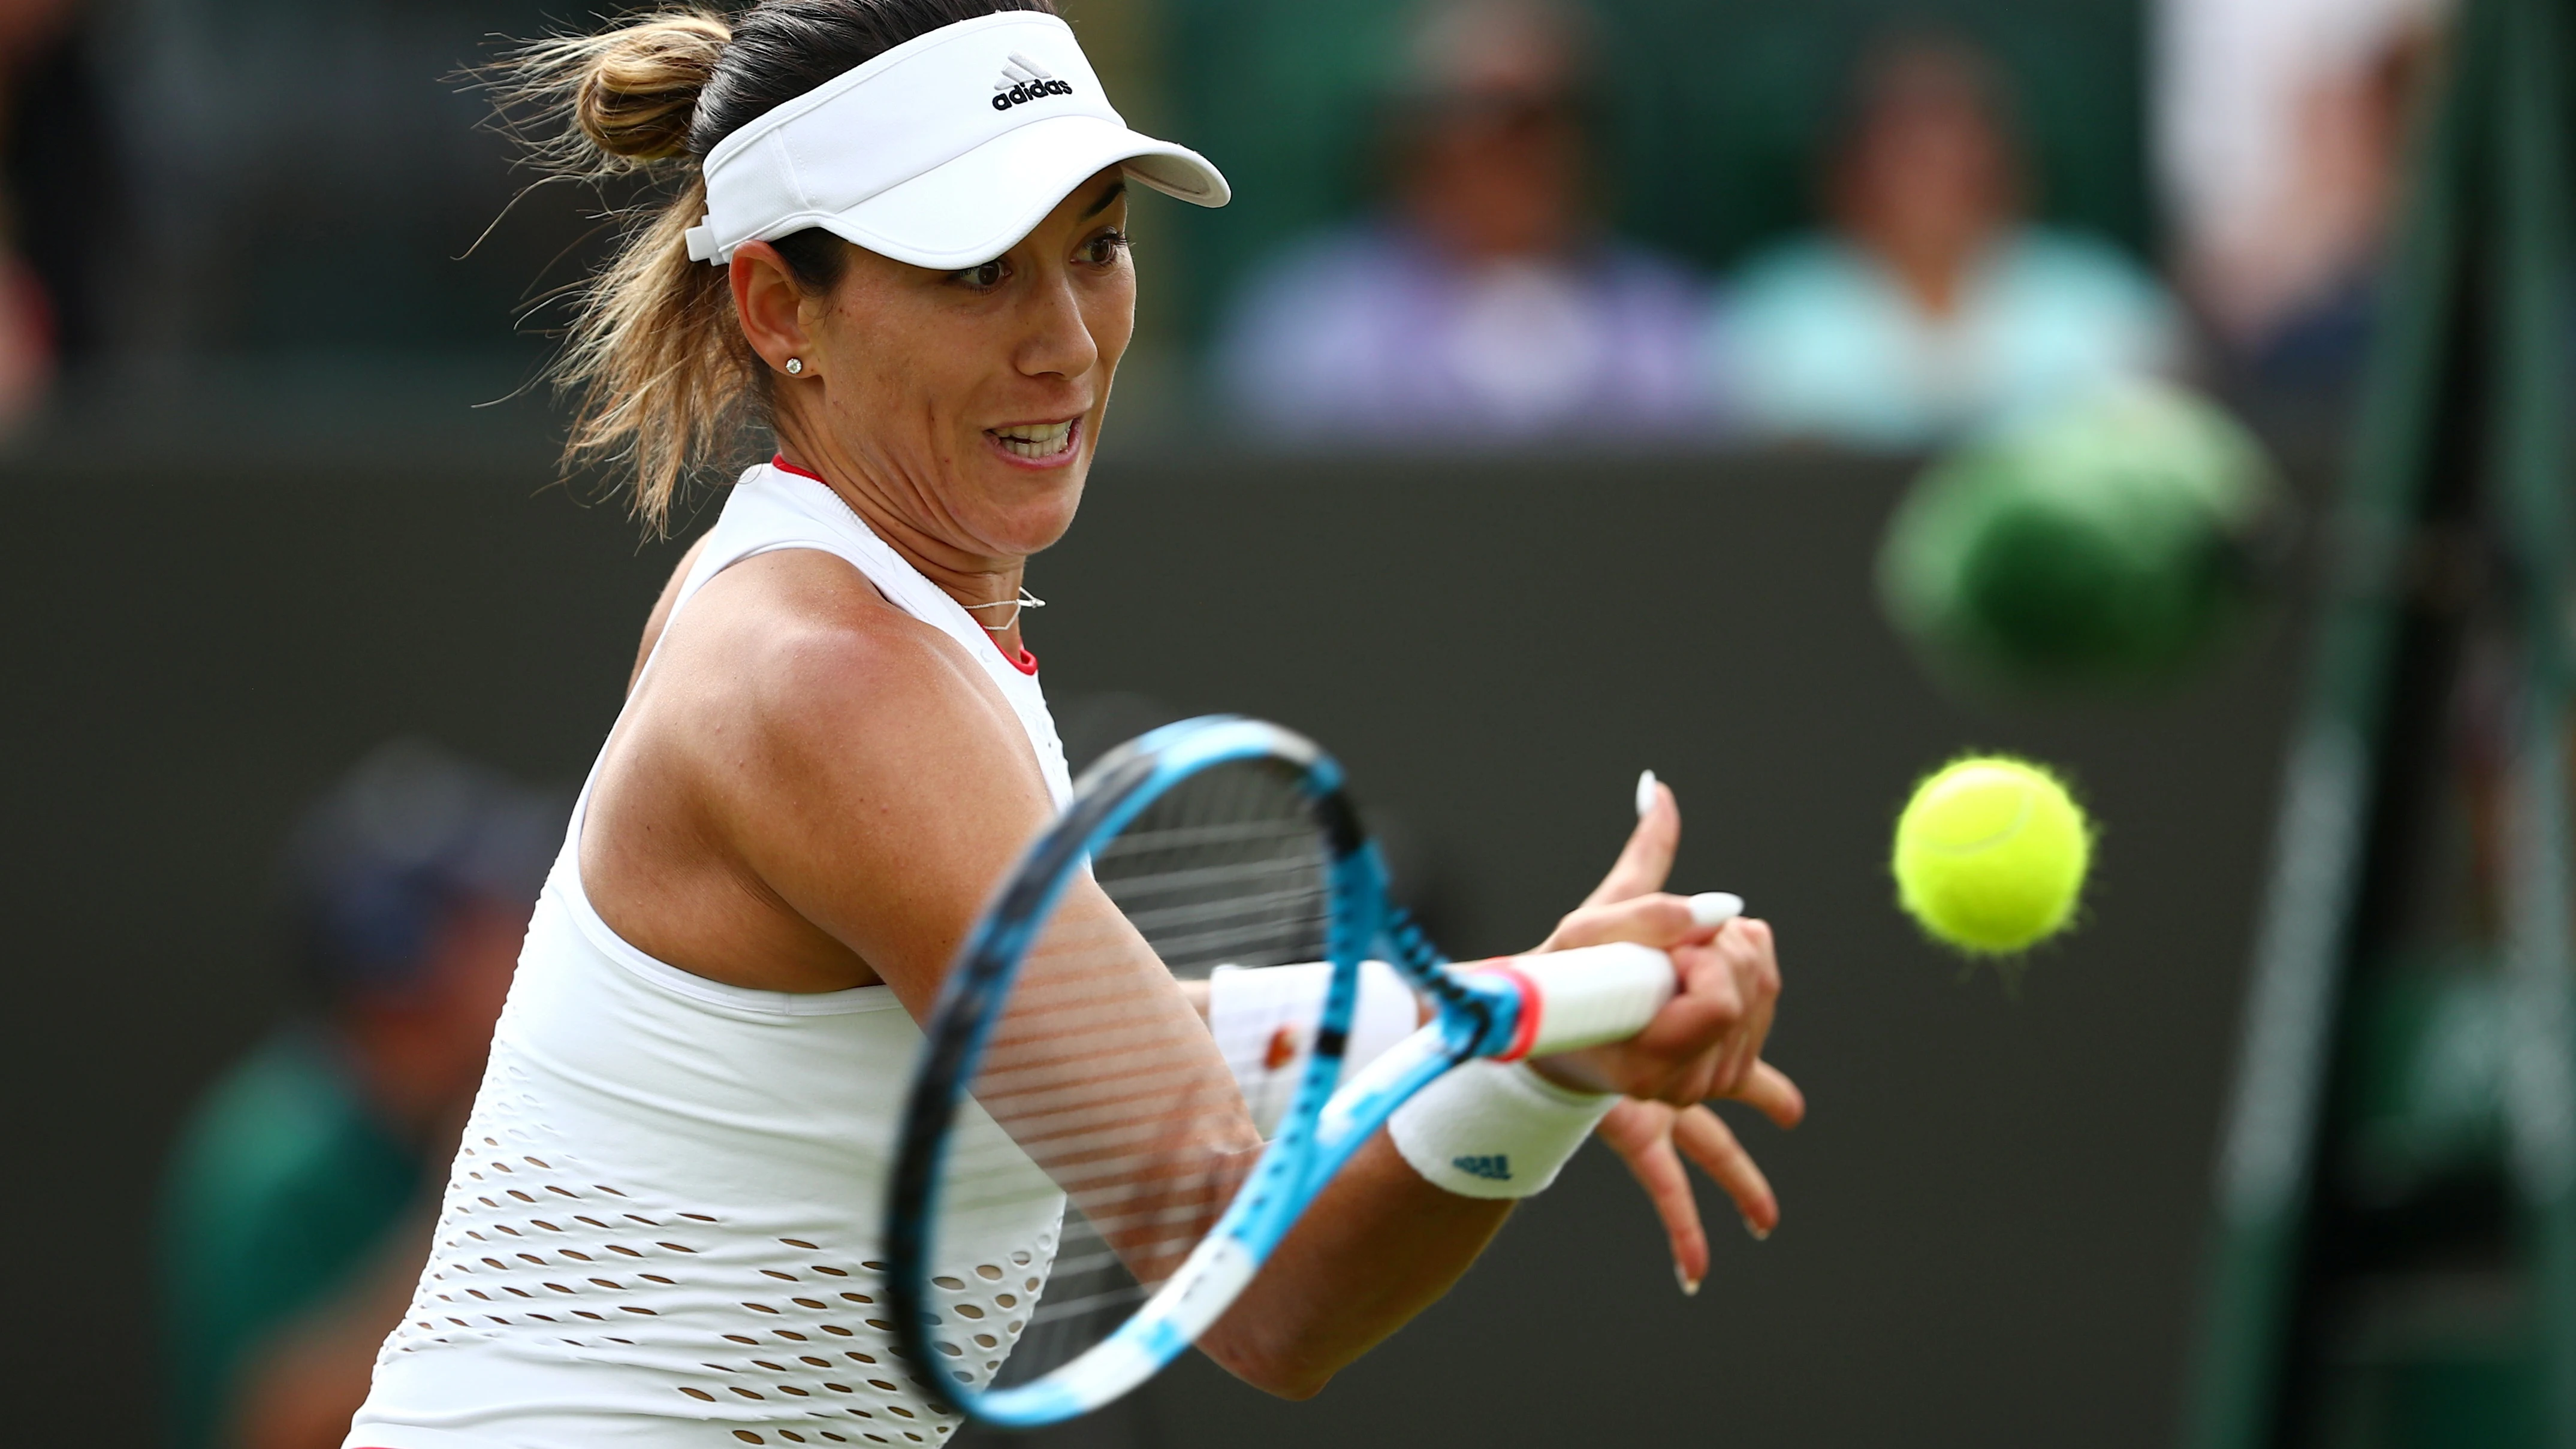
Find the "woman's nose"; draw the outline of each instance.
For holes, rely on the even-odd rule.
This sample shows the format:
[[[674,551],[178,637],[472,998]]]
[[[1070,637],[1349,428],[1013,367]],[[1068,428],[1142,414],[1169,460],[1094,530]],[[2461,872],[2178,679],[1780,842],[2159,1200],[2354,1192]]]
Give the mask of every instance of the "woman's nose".
[[[1030,292],[1028,328],[1021,346],[1020,371],[1031,376],[1059,375],[1071,379],[1088,373],[1099,362],[1099,348],[1081,308],[1071,277],[1060,271]]]

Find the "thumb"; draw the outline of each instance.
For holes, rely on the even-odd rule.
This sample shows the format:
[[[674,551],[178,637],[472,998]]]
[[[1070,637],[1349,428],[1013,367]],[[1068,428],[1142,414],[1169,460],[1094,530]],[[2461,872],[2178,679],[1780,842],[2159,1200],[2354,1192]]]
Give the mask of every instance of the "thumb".
[[[1647,770],[1638,778],[1638,817],[1636,825],[1612,869],[1582,903],[1587,906],[1613,903],[1663,889],[1678,847],[1681,822],[1675,793]]]

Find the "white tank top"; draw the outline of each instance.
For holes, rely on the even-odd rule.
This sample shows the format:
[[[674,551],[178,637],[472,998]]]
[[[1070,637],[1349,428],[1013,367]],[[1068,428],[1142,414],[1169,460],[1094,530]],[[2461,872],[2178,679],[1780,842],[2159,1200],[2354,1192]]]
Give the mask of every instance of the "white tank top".
[[[886,986],[801,995],[729,987],[650,958],[617,936],[591,908],[578,867],[587,783],[532,921],[411,1309],[378,1355],[372,1391],[344,1444],[358,1449],[737,1449],[741,1445],[927,1445],[946,1439],[958,1422],[933,1408],[894,1346],[882,1272],[879,1209],[920,1032]],[[964,609],[872,534],[829,487],[771,464],[745,473],[675,602],[674,618],[709,578],[742,559],[782,549],[817,549],[850,563],[890,602],[947,633],[982,664],[1021,722],[1059,810],[1071,794],[1064,756],[1028,656],[1015,666]],[[1023,1191],[1000,1195],[986,1220],[959,1231],[935,1274],[961,1288],[936,1287],[943,1371],[981,1383],[1000,1365],[1050,1267],[1063,1199],[1032,1164]],[[964,1129],[992,1134],[987,1151],[1004,1140],[987,1118]]]

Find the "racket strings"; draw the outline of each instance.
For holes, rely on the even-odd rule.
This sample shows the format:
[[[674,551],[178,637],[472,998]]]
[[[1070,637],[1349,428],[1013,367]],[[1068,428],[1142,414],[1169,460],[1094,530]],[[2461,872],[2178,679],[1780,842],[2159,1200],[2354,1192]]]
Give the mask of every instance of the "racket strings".
[[[1204,980],[1215,968],[1322,960],[1330,905],[1328,865],[1320,830],[1292,775],[1266,763],[1213,768],[1183,782],[1090,856],[1087,875],[1070,883],[1055,913],[1038,927],[986,1042],[968,1095],[1002,1131],[952,1142],[941,1185],[941,1222],[971,1223],[1024,1194],[1032,1163],[1065,1199],[1049,1270],[996,1382],[1025,1382],[1060,1366],[1106,1337],[1162,1284],[1212,1228],[1256,1164],[1261,1144],[1242,1095],[1183,983]]]

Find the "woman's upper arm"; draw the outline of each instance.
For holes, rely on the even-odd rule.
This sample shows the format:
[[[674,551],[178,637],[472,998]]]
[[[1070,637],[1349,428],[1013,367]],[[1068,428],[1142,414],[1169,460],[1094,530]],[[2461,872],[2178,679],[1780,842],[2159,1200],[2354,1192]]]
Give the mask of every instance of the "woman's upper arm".
[[[956,645],[920,624],[879,618],[850,626],[801,626],[764,643],[759,684],[739,727],[714,729],[700,767],[717,784],[718,822],[746,866],[793,912],[851,949],[919,1016],[926,1016],[946,968],[999,880],[1052,817],[1054,807],[1035,757],[1010,707]]]
[[[945,973],[999,884],[1055,815],[1045,776],[1013,709],[976,659],[948,637],[881,604],[841,597],[740,618],[740,629],[691,635],[645,688],[689,715],[690,773],[710,791],[721,845],[763,893],[862,961],[920,1021],[930,1017]],[[1037,1164],[1077,1197],[1112,1192],[1130,1209],[1108,1236],[1141,1279],[1159,1282],[1204,1227],[1175,1234],[1173,1224],[1218,1211],[1262,1145],[1214,1039],[1146,941],[1095,882],[1077,879],[1021,968],[1023,1012],[995,1028],[984,1061],[1012,1090],[977,1100]],[[791,591],[812,562],[788,557],[764,570],[761,585]],[[1060,1013],[1077,998],[1089,1017],[1112,1013],[1119,1029],[1109,1038]],[[1117,1160],[1103,1161],[1101,1121],[1120,1126]],[[1154,1081],[1159,1108],[1139,1111],[1138,1080]],[[700,694],[687,686],[700,678],[724,682]]]

